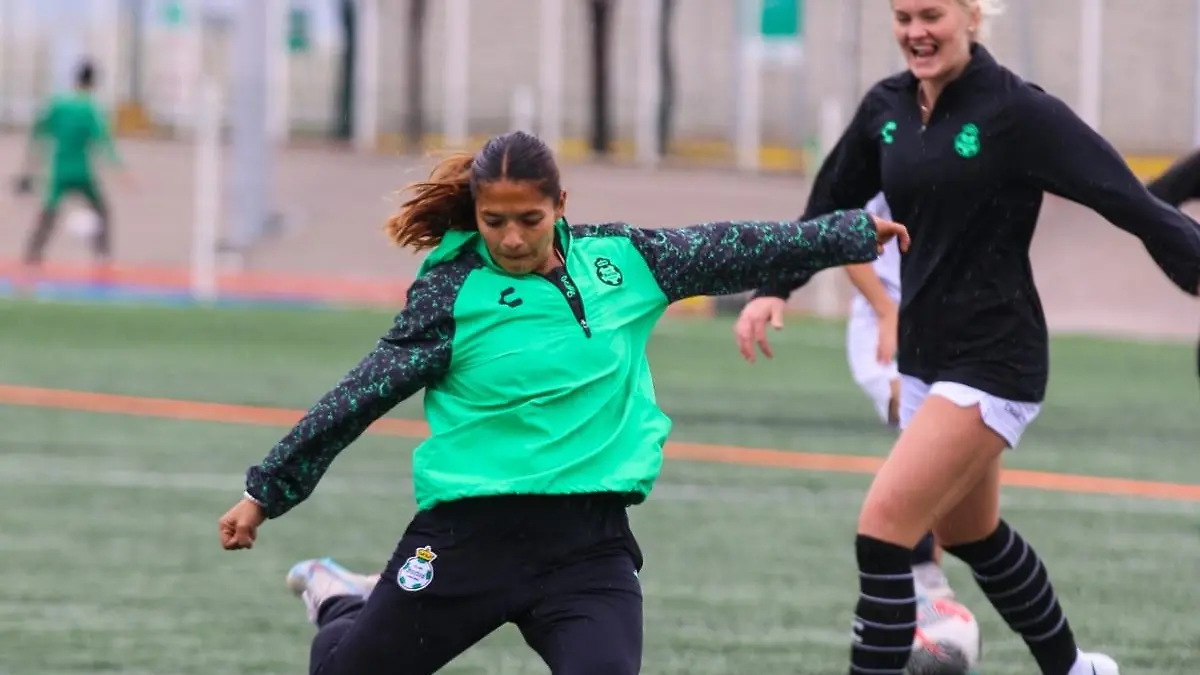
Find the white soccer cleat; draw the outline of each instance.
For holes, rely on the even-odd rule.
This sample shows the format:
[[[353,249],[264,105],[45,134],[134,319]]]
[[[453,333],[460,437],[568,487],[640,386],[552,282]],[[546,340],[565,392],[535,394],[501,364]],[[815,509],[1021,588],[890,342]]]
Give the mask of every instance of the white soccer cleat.
[[[939,564],[932,562],[927,562],[916,565],[912,568],[913,573],[915,590],[918,597],[932,601],[942,599],[954,599],[954,593],[949,584],[948,580]]]
[[[301,598],[305,603],[309,620],[315,624],[320,606],[329,598],[347,595],[367,598],[378,580],[378,575],[369,576],[352,573],[328,557],[326,558],[305,560],[297,563],[290,569],[286,577],[286,585],[293,593]]]
[[[1081,651],[1076,662],[1068,675],[1119,675],[1118,664],[1109,656],[1098,653],[1086,653]]]

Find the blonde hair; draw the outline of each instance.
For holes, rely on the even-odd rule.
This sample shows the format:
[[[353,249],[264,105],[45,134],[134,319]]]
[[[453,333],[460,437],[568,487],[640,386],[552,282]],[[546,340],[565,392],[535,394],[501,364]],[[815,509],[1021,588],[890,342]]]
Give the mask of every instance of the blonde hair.
[[[958,0],[959,4],[969,11],[978,10],[981,15],[980,26],[973,36],[973,40],[980,41],[987,38],[990,34],[991,19],[1002,15],[1005,10],[1004,0]]]

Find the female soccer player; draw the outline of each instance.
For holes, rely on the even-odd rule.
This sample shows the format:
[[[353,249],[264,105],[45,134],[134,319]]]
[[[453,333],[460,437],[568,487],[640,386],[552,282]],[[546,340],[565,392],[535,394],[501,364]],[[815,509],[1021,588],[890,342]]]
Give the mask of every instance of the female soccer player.
[[[892,427],[899,426],[900,378],[895,357],[898,329],[898,310],[900,299],[900,252],[894,241],[886,245],[875,262],[845,266],[846,271],[855,289],[846,334],[847,360],[853,378],[872,403],[882,422]],[[755,345],[769,358],[772,354],[767,338],[766,326],[771,323],[777,330],[782,328],[786,297],[764,295],[751,299],[740,313],[734,328],[736,341],[743,358],[752,363],[756,360]],[[952,598],[954,594],[940,565],[941,552],[932,533],[928,533],[913,550],[912,567],[917,596],[931,599]],[[891,215],[884,195],[880,192],[866,204],[867,211],[874,216],[890,221]]]
[[[946,551],[966,562],[999,614],[1023,638],[1044,675],[1116,675],[1118,665],[1108,656],[1081,652],[1036,551],[999,516],[1000,458],[1005,448],[1016,447],[1023,432],[1040,411],[1048,376],[1048,333],[1027,254],[1045,192],[1083,204],[1139,239],[1158,265],[1177,286],[1195,296],[1200,278],[1200,225],[1152,196],[1108,143],[1059,100],[1002,67],[976,39],[985,15],[1000,9],[990,0],[891,0],[894,32],[909,68],[878,83],[864,97],[850,123],[816,177],[806,212],[819,213],[864,202],[883,189],[894,214],[911,229],[912,245],[903,257],[898,352],[901,435],[872,483],[860,514],[856,547],[861,593],[856,607],[850,673],[901,675],[911,653],[916,612],[910,562],[913,547],[932,527]],[[776,285],[781,292],[792,287],[789,279]]]
[[[476,156],[454,156],[440,163],[386,227],[400,245],[431,249],[394,327],[247,475],[244,499],[219,520],[220,541],[226,549],[250,548],[264,519],[279,517],[307,498],[337,455],[381,415],[422,388],[431,437],[415,450],[412,464],[417,511],[368,599],[361,599],[361,583],[335,583],[328,564],[301,564],[288,581],[302,590],[317,630],[310,669],[327,675],[432,673],[501,625],[512,621],[555,673],[633,674],[639,671],[642,647],[642,599],[637,577],[643,558],[627,521],[626,507],[645,501],[657,477],[670,422],[656,405],[645,349],[654,324],[671,302],[694,295],[731,293],[824,267],[870,261],[894,235],[907,247],[905,228],[853,209],[802,222],[728,222],[665,230],[640,229],[621,223],[571,227],[564,219],[566,198],[551,151],[532,135],[516,132],[491,139]]]

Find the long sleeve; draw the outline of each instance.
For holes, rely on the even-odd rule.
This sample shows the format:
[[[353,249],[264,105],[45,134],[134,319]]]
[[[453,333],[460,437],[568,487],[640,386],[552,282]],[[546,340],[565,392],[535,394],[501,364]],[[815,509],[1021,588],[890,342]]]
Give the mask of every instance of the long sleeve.
[[[678,228],[650,229],[629,228],[628,235],[645,260],[669,302],[700,295],[726,295],[753,289],[771,280],[795,278],[829,267],[874,260],[877,255],[875,222],[863,209],[828,214],[805,221],[721,222]]]
[[[1200,199],[1200,150],[1193,150],[1190,154],[1176,161],[1163,173],[1146,184],[1148,191],[1155,196],[1167,203],[1177,208],[1187,201],[1196,199]]]
[[[840,210],[860,208],[881,191],[881,180],[879,142],[871,126],[875,113],[875,92],[871,91],[864,97],[849,125],[820,166],[801,219],[806,220]],[[804,275],[769,278],[756,290],[755,296],[788,298],[793,291],[806,283],[818,269]]]
[[[446,279],[431,275],[417,279],[409,290],[407,305],[397,317],[393,326],[367,355],[307,412],[305,416],[272,448],[264,460],[247,471],[246,490],[248,495],[263,506],[270,518],[281,516],[309,496],[338,454],[361,435],[371,424],[403,400],[437,381],[449,370],[454,327],[452,308],[457,289]]]
[[[1017,95],[1009,110],[1013,148],[1019,158],[1014,168],[1018,176],[1026,176],[1043,190],[1088,207],[1113,224],[1140,239],[1156,263],[1169,279],[1187,293],[1196,295],[1200,284],[1200,225],[1177,209],[1151,194],[1110,144],[1086,124],[1063,102],[1041,91],[1031,89]]]

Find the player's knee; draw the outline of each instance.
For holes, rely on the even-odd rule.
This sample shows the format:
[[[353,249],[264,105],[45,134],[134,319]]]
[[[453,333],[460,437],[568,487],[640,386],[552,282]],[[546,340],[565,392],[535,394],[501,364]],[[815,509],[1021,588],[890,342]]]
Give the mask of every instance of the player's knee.
[[[901,496],[893,490],[885,489],[872,489],[865,500],[859,517],[858,532],[889,541],[905,540],[911,538],[905,535],[905,530],[910,529],[906,523],[910,515]],[[913,536],[911,544],[915,544],[916,538]]]

